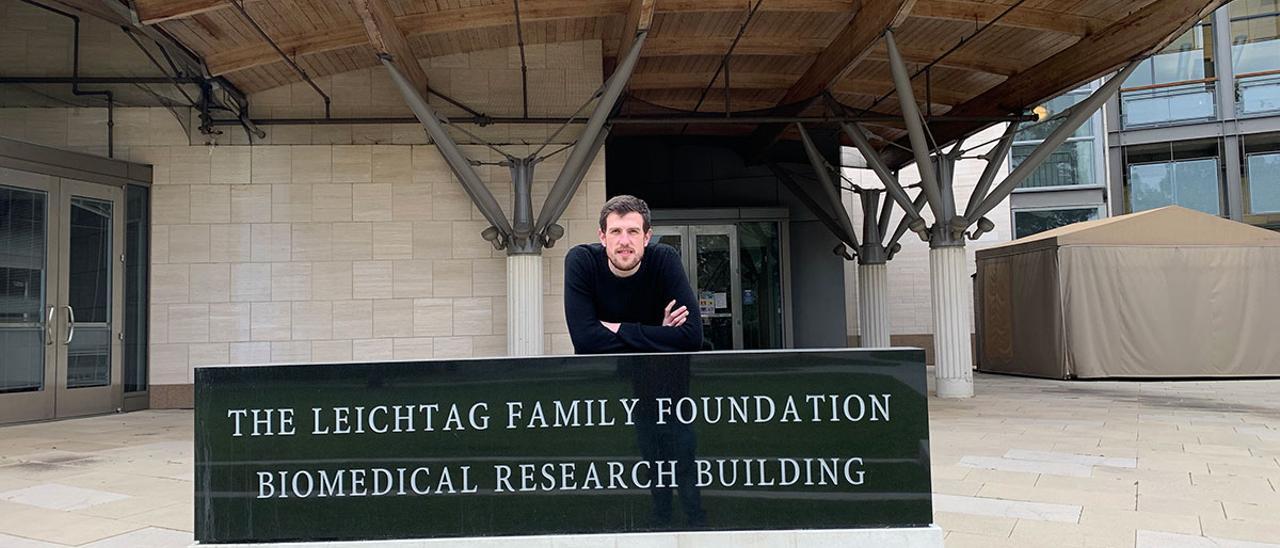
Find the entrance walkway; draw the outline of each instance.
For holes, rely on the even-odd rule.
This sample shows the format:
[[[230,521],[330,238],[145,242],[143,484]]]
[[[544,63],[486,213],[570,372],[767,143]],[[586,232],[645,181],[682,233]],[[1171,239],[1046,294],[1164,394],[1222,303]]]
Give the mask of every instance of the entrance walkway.
[[[1280,548],[1280,380],[1193,382],[1062,382],[977,374],[977,397],[969,400],[930,400],[936,521],[947,531],[947,547]],[[160,548],[190,545],[193,522],[191,411],[148,411],[135,413],[0,428],[0,548],[25,548],[63,546]]]

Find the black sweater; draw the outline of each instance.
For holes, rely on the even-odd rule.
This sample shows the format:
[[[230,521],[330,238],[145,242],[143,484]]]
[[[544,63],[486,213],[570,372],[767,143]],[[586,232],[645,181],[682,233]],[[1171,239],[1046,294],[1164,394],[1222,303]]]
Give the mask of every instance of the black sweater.
[[[618,277],[610,270],[603,246],[598,244],[579,244],[568,252],[565,261],[565,277],[564,304],[569,333],[577,354],[698,351],[702,344],[702,325],[697,301],[683,268],[679,254],[666,244],[652,244],[646,247],[637,272],[628,277]],[[686,321],[681,327],[663,327],[664,307],[674,298],[677,302],[673,310],[683,305],[690,310]],[[618,333],[614,333],[602,325],[600,321],[621,323]]]

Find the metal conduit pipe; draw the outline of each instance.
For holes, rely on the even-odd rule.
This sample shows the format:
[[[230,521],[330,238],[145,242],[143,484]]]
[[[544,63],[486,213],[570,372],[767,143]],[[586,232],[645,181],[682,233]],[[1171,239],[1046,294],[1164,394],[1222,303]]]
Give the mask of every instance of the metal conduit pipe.
[[[632,116],[614,117],[608,119],[607,124],[612,125],[747,124],[791,123],[822,124],[900,122],[901,118],[897,116],[842,116],[834,117],[812,116],[771,116],[725,117],[721,115],[712,117],[666,116],[636,117]],[[331,125],[354,124],[414,124],[420,122],[414,117],[342,117],[338,118],[281,118],[252,120],[255,124],[264,126],[277,125]],[[514,125],[533,124],[586,124],[586,119],[559,117],[494,117],[480,115],[469,117],[451,117],[447,120],[450,125],[471,124],[483,126],[491,124],[510,124]],[[1034,116],[962,116],[948,117],[944,115],[931,118],[934,122],[988,122],[993,123],[1034,120]],[[11,79],[0,76],[0,83],[29,83],[30,78]],[[235,120],[216,120],[213,125],[239,125]]]
[[[80,18],[73,14],[30,0],[20,0],[30,5],[56,14],[71,19],[74,25],[73,38],[73,67],[71,81],[72,93],[77,96],[102,96],[106,98],[107,120],[107,147],[108,157],[114,157],[114,95],[110,90],[88,91],[79,89],[80,80],[79,76],[80,54]]]

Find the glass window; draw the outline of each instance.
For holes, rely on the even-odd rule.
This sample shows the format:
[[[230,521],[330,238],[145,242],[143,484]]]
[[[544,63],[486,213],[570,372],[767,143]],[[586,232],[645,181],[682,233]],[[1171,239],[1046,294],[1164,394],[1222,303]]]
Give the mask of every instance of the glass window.
[[[1020,184],[1018,188],[1036,188],[1096,184],[1094,141],[1096,116],[1080,126],[1069,140],[1052,153],[1039,168]],[[1072,106],[1086,98],[1092,90],[1086,86],[1057,97],[1037,107],[1036,111],[1040,116],[1048,118],[1045,122],[1032,125],[1019,131],[1011,151],[1011,168],[1015,168],[1022,163],[1053,130],[1060,126],[1062,119],[1058,116]]]
[[[738,227],[743,319],[743,349],[772,349],[783,348],[783,304],[779,223],[772,221],[758,222],[739,222]]]
[[[1125,81],[1121,90],[1121,107],[1123,123],[1126,127],[1162,124],[1179,121],[1214,118],[1216,114],[1214,95],[1215,78],[1212,24],[1207,17],[1159,52],[1142,61],[1132,75]]]
[[[0,393],[39,391],[44,389],[46,328],[44,312],[48,304],[49,290],[47,283],[48,265],[47,232],[49,221],[48,196],[42,192],[0,185],[0,350]]]
[[[1125,149],[1125,175],[1126,211],[1135,212],[1172,205],[1176,205],[1217,215],[1224,214],[1222,206],[1222,178],[1220,144],[1217,140],[1204,140],[1129,147]]]
[[[1244,207],[1244,220],[1252,224],[1280,229],[1280,133],[1247,135],[1242,138],[1242,152],[1244,157],[1242,164],[1242,176]]]
[[[1229,5],[1230,26],[1232,47],[1232,59],[1236,80],[1237,107],[1241,114],[1251,114],[1280,111],[1280,0],[1236,0]]]
[[[1218,170],[1218,160],[1213,158],[1148,164],[1129,165],[1130,193],[1130,209],[1134,212],[1172,205],[1178,205],[1216,215],[1220,213]]]
[[[1053,187],[1071,185],[1087,185],[1096,183],[1093,139],[1089,139],[1070,141],[1065,143],[1052,153],[1037,170],[1019,184],[1019,188]],[[1011,150],[1011,167],[1015,168],[1036,148],[1037,144],[1017,144]]]
[[[1245,168],[1248,176],[1249,213],[1280,213],[1280,151],[1275,152],[1247,154]]]
[[[1063,226],[1079,222],[1095,220],[1099,218],[1098,207],[1088,207],[1086,208],[1070,208],[1046,210],[1023,210],[1014,212],[1014,218],[1015,238],[1021,238]]]

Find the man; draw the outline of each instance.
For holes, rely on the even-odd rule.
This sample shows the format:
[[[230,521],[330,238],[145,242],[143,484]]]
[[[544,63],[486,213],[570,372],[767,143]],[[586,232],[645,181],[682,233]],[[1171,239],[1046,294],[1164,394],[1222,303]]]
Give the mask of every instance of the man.
[[[671,247],[663,244],[649,245],[652,236],[649,208],[643,200],[630,195],[620,195],[609,200],[602,208],[599,219],[599,244],[581,244],[569,250],[565,263],[565,312],[570,336],[577,354],[698,351],[702,345],[702,324],[695,297],[683,269],[679,254]]]
[[[609,199],[599,214],[599,244],[581,244],[568,251],[565,264],[565,313],[571,339],[577,354],[697,351],[702,347],[702,323],[695,299],[677,251],[664,244],[651,245],[650,211],[644,201],[627,194]],[[660,397],[675,399],[689,395],[689,362],[646,363],[642,360],[620,365],[620,373],[631,381],[634,396],[639,400],[635,413],[635,426],[641,457],[648,462],[676,460],[676,481],[688,525],[698,528],[706,523],[693,466],[697,438],[691,427],[678,421],[657,425],[656,400]],[[651,489],[654,526],[665,527],[672,519],[672,488],[655,486]]]

